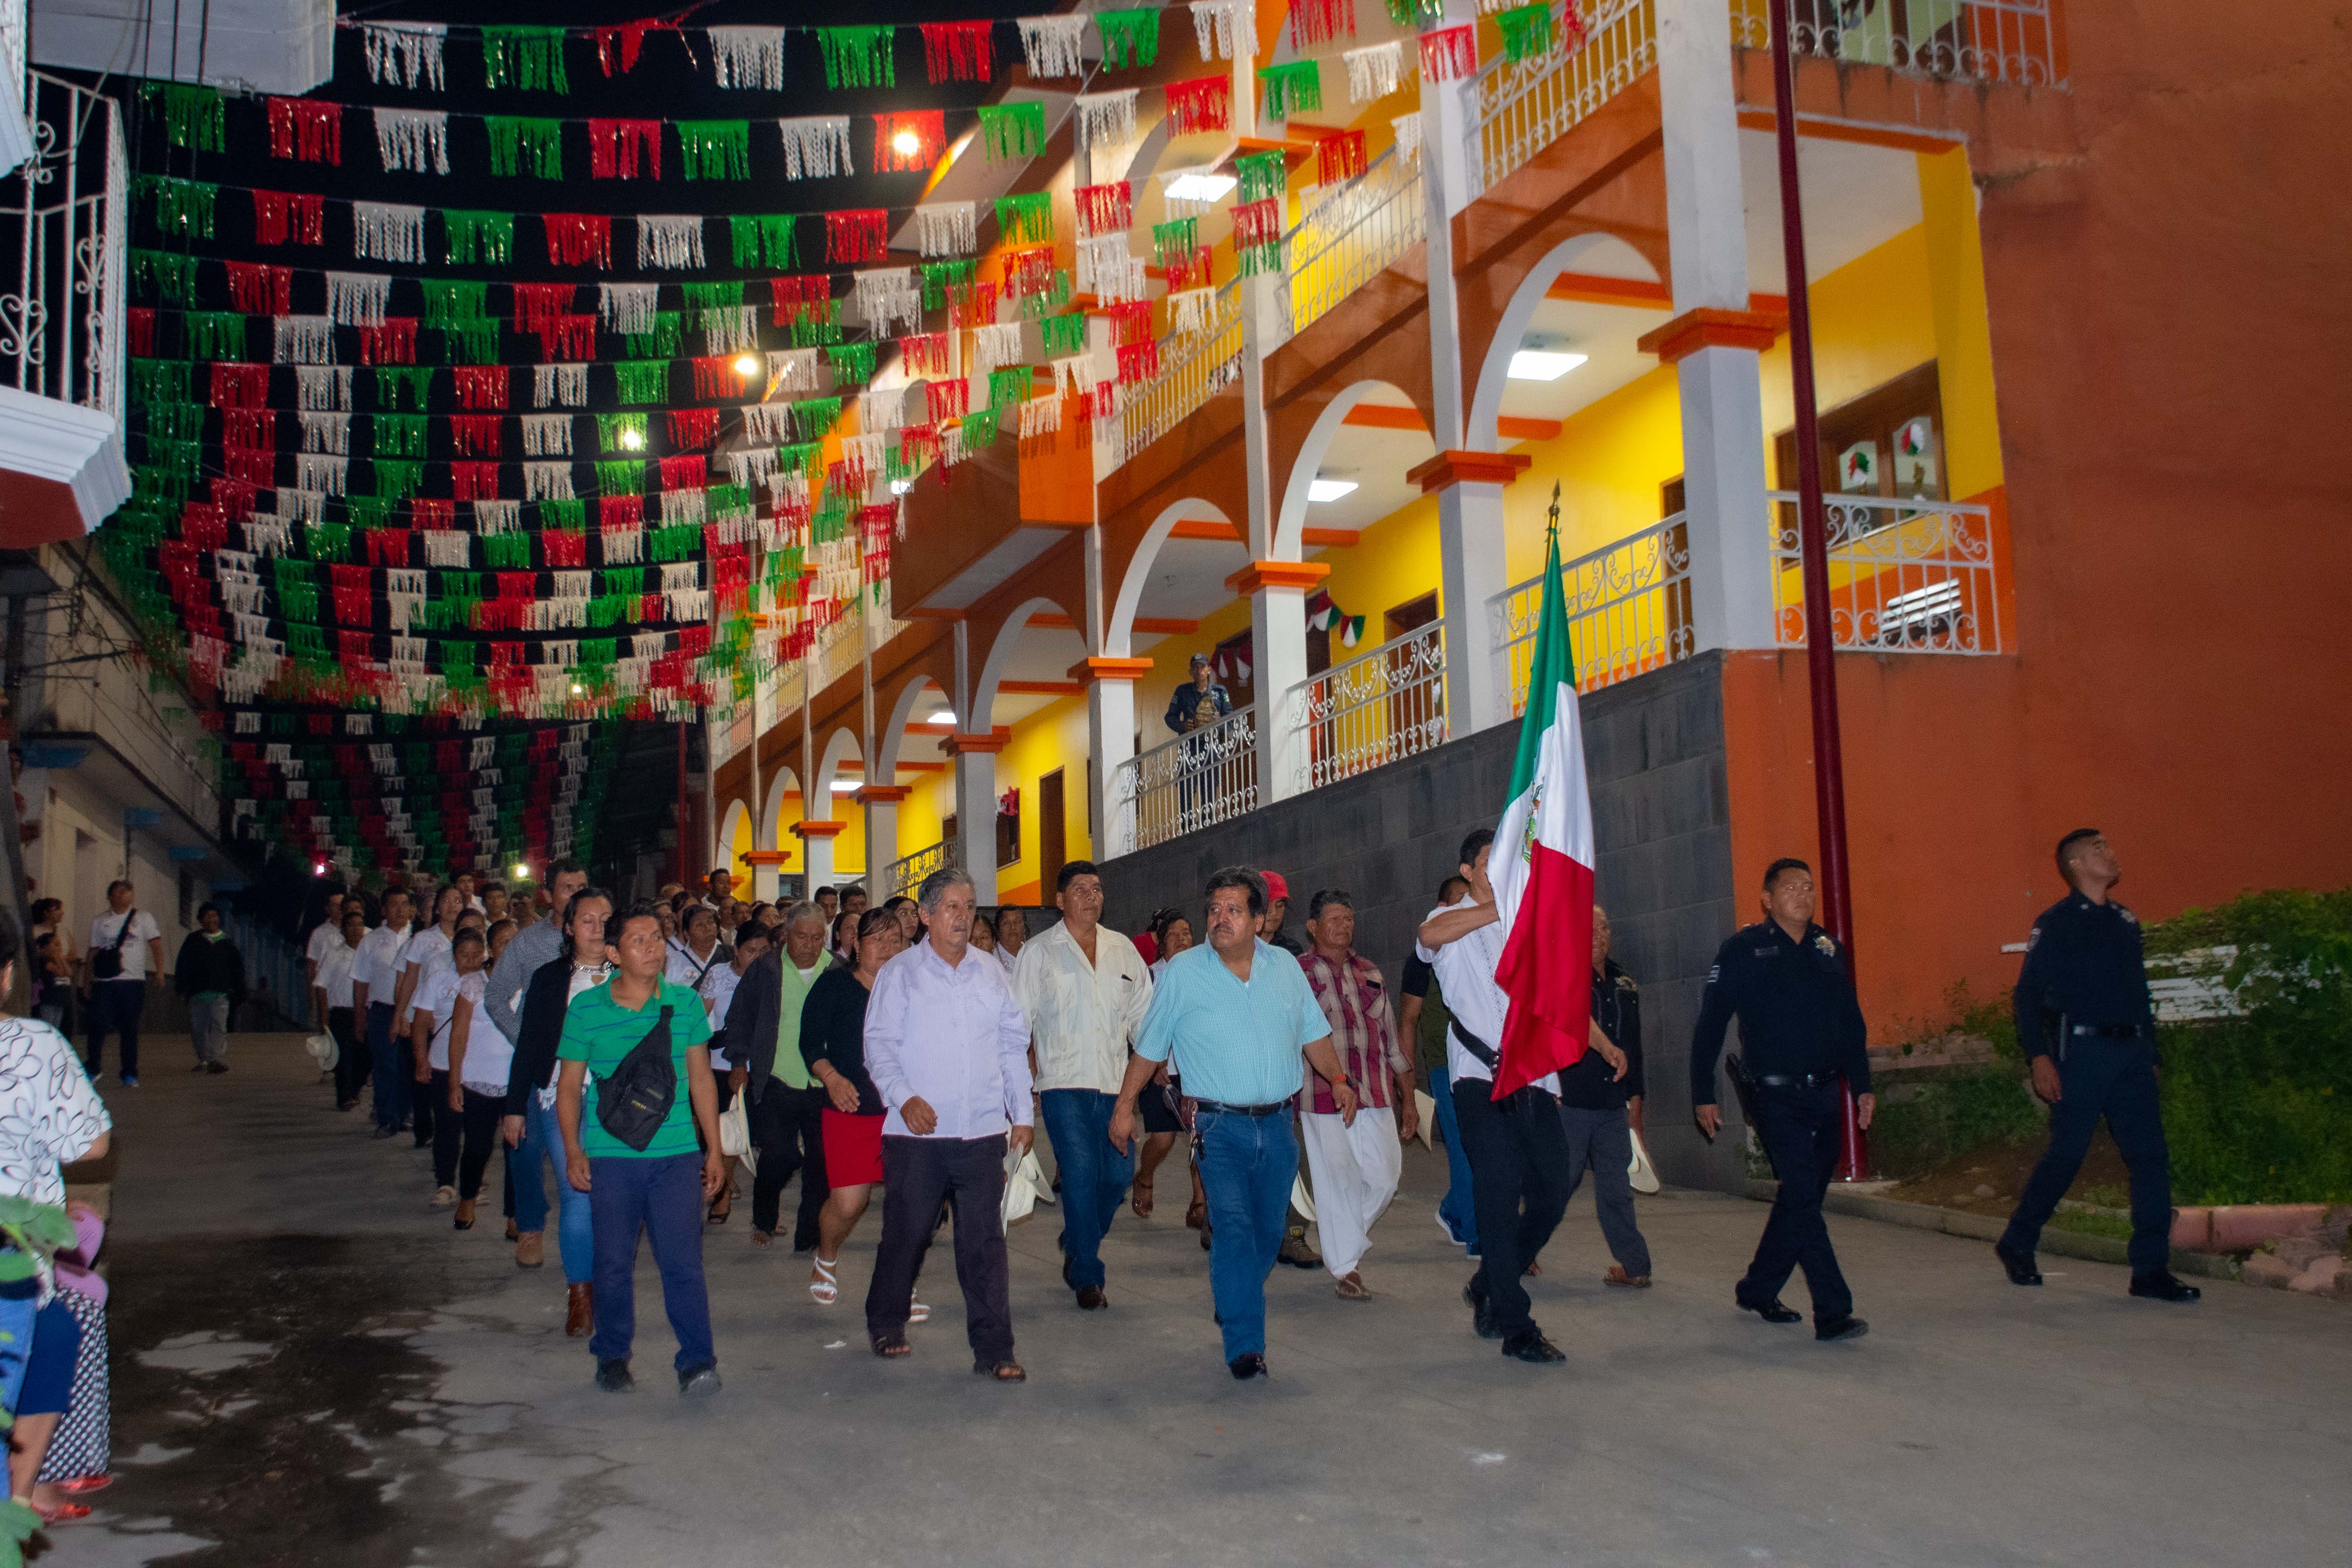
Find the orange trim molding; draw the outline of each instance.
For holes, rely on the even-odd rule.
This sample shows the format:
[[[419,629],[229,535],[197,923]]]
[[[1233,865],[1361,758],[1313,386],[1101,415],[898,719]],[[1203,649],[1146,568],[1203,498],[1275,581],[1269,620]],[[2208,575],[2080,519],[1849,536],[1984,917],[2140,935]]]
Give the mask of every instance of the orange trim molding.
[[[1331,568],[1327,563],[1319,561],[1254,561],[1224,580],[1226,591],[1246,598],[1262,588],[1311,588],[1331,574]]]
[[[1532,464],[1528,455],[1446,449],[1409,471],[1406,479],[1426,494],[1464,483],[1489,483],[1507,486]]]
[[[804,820],[791,826],[790,832],[804,840],[813,838],[830,838],[845,831],[848,824],[844,820]]]
[[[999,692],[1005,695],[1034,695],[1064,696],[1077,694],[1083,688],[1080,684],[1072,680],[1056,681],[1049,680],[1018,680],[1007,679],[1000,680]]]
[[[1148,658],[1089,657],[1072,666],[1068,673],[1081,683],[1103,680],[1132,682],[1149,675],[1154,667],[1154,661]]]
[[[907,798],[911,793],[911,785],[896,785],[866,784],[855,791],[852,798],[860,805],[894,805]]]
[[[1839,141],[1934,155],[1965,144],[1963,137],[1886,127],[1854,124],[1799,112],[1799,135],[1823,140]],[[1741,108],[1737,114],[1738,123],[1745,130],[1777,130],[1777,118],[1771,110]]]
[[[744,853],[739,858],[752,866],[782,866],[789,862],[792,854],[788,851],[782,849],[755,849]]]
[[[1350,426],[1425,431],[1428,426],[1417,408],[1366,404],[1359,404],[1343,416],[1341,425]]]
[[[1501,438],[1514,440],[1549,440],[1558,437],[1564,423],[1559,420],[1506,415],[1497,416],[1497,434]]]
[[[1703,306],[1685,313],[1637,339],[1637,347],[1670,364],[1709,346],[1726,346],[1762,351],[1769,348],[1788,328],[1785,314],[1754,310],[1738,311]]]
[[[968,752],[976,753],[996,753],[1003,751],[1010,739],[1008,732],[988,733],[956,733],[949,735],[941,743],[943,752],[950,757]]]

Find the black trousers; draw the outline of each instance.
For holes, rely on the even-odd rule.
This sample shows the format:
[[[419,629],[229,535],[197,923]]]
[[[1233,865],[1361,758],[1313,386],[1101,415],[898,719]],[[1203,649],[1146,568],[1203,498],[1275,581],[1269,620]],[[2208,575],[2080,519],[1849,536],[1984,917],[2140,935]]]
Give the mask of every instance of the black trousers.
[[[415,1113],[421,1129],[425,1121],[428,1101],[432,1109],[431,1139],[436,1183],[437,1186],[456,1186],[466,1119],[449,1109],[450,1073],[446,1069],[431,1069],[429,1087],[420,1086],[413,1096]]]
[[[2172,1215],[2167,1147],[2153,1049],[2146,1041],[2074,1038],[2061,1066],[2062,1098],[2050,1110],[2051,1142],[2024,1188],[2002,1241],[2014,1251],[2033,1252],[2042,1229],[2076,1177],[2102,1115],[2127,1164],[2133,1231],[2126,1253],[2135,1277],[2167,1271]]]
[[[1812,1088],[1756,1086],[1755,1096],[1756,1130],[1780,1179],[1778,1193],[1749,1269],[1736,1288],[1736,1300],[1743,1306],[1759,1306],[1777,1297],[1794,1269],[1802,1268],[1818,1322],[1851,1313],[1853,1300],[1832,1248],[1821,1205],[1840,1158],[1843,1121],[1842,1089],[1835,1082]]]
[[[442,1104],[442,1122],[460,1121],[462,1129],[462,1150],[457,1166],[457,1190],[460,1200],[476,1200],[480,1194],[487,1166],[494,1150],[502,1144],[501,1129],[504,1112],[504,1095],[484,1093],[470,1088],[461,1088],[464,1109],[461,1117],[449,1114],[445,1099]],[[446,1074],[436,1074],[436,1079],[445,1079]]]
[[[399,1080],[408,1088],[406,1097],[415,1147],[437,1146],[436,1127],[440,1121],[451,1119],[446,1109],[446,1072],[433,1073],[431,1080],[439,1086],[430,1090],[416,1079],[415,1068],[417,1064],[413,1036],[404,1034],[397,1042]],[[439,1184],[450,1184],[445,1176]],[[436,1153],[436,1169],[441,1163]]]
[[[1507,1338],[1534,1328],[1530,1301],[1521,1276],[1550,1238],[1564,1212],[1570,1187],[1570,1161],[1556,1099],[1539,1090],[1524,1090],[1512,1097],[1507,1110],[1491,1099],[1492,1083],[1486,1079],[1463,1078],[1452,1084],[1456,1121],[1472,1173],[1481,1264],[1471,1291],[1489,1303],[1496,1325]]]
[[[978,1365],[991,1365],[1012,1358],[1013,1342],[1009,1304],[1009,1267],[1002,1213],[1007,1138],[1001,1134],[968,1140],[890,1136],[882,1139],[886,1189],[882,1231],[866,1307],[869,1337],[905,1332],[912,1292],[944,1201],[954,1217],[953,1246],[959,1286],[965,1299],[969,1341]]]
[[[828,1098],[822,1089],[796,1089],[772,1076],[747,1114],[758,1157],[753,1185],[753,1226],[772,1235],[779,1227],[782,1191],[797,1170],[802,1175],[801,1195],[793,1232],[793,1251],[812,1250],[819,1241],[818,1216],[830,1190],[825,1177],[821,1142],[821,1114]]]
[[[355,1103],[369,1078],[372,1063],[364,1040],[361,1036],[352,1007],[330,1008],[327,1016],[328,1030],[339,1047],[334,1076],[337,1107]]]

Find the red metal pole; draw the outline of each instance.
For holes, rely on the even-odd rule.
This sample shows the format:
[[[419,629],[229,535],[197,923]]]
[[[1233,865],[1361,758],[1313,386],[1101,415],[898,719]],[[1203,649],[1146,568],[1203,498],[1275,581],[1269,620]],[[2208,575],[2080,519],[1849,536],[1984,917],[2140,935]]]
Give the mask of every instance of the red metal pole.
[[[1809,295],[1800,183],[1789,9],[1794,0],[1768,0],[1774,75],[1775,123],[1788,300],[1802,589],[1814,752],[1822,922],[1844,950],[1850,973],[1853,969],[1852,910],[1843,784],[1842,746],[1836,685]],[[1871,1163],[1852,1088],[1844,1089],[1845,1120],[1838,1181],[1866,1180]]]
[[[676,879],[682,887],[688,884],[688,849],[689,801],[688,792],[688,738],[686,723],[680,722],[677,729],[677,791],[676,830],[677,837]]]

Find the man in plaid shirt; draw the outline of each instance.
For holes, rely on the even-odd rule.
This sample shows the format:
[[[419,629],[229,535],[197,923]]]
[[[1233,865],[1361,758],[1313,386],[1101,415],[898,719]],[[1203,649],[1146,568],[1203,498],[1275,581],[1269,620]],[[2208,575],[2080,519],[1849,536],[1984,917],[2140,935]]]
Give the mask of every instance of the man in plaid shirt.
[[[1324,1082],[1313,1078],[1300,1098],[1300,1127],[1311,1179],[1324,1258],[1340,1299],[1363,1301],[1370,1296],[1357,1269],[1369,1243],[1369,1231],[1394,1196],[1401,1173],[1402,1143],[1419,1131],[1412,1063],[1400,1045],[1390,999],[1378,967],[1353,952],[1355,916],[1349,893],[1326,889],[1310,900],[1307,930],[1314,946],[1299,962],[1331,1029],[1332,1045],[1348,1077],[1358,1086],[1362,1104],[1351,1120],[1342,1115]]]

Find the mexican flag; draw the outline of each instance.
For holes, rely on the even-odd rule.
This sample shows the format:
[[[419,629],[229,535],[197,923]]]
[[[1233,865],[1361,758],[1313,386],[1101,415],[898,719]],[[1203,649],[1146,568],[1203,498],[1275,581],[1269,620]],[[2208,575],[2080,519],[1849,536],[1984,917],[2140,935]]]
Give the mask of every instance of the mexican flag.
[[[1497,1100],[1580,1059],[1587,1047],[1590,1017],[1591,929],[1596,852],[1557,537],[1549,538],[1533,660],[1509,801],[1502,816],[1488,868],[1506,942],[1495,977],[1510,1003],[1493,1091]]]

